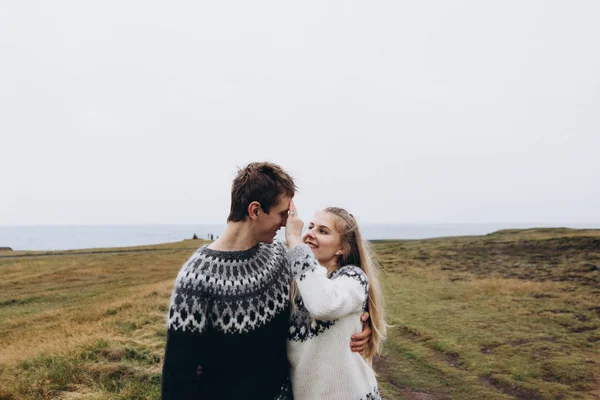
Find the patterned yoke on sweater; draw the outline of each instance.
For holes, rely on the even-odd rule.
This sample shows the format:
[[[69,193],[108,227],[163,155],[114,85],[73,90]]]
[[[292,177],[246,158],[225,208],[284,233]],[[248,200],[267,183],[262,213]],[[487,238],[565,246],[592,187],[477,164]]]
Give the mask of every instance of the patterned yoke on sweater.
[[[286,354],[286,338],[289,321],[289,289],[291,278],[287,251],[281,242],[270,244],[261,243],[246,251],[227,252],[201,247],[182,267],[177,277],[171,298],[167,324],[167,342],[163,367],[162,394],[164,400],[209,399],[256,399],[263,400],[292,398],[289,386],[289,365]]]

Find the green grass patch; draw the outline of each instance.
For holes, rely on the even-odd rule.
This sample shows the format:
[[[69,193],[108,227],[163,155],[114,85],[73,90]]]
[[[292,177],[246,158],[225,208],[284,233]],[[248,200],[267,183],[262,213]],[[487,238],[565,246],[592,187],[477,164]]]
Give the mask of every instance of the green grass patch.
[[[24,399],[57,398],[68,392],[96,393],[100,398],[113,399],[160,399],[160,370],[161,355],[151,348],[131,342],[121,342],[101,340],[82,348],[61,356],[41,355],[18,363],[11,371],[13,375],[11,396]],[[10,398],[8,394],[4,394],[5,398]]]

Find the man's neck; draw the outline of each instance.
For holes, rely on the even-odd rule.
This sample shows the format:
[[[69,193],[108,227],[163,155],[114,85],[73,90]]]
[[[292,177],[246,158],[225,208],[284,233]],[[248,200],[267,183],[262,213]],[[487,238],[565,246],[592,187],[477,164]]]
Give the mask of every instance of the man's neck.
[[[221,251],[242,251],[247,250],[257,245],[258,243],[252,231],[248,222],[228,222],[225,232],[215,241],[208,246],[209,249]]]

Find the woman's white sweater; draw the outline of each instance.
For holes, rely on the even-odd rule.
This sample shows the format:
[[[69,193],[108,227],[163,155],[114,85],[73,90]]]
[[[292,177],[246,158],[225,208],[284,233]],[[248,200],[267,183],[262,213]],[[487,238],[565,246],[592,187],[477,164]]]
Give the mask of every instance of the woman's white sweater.
[[[360,317],[366,308],[368,292],[368,280],[361,268],[354,266],[343,266],[328,277],[327,270],[317,263],[308,245],[298,245],[288,252],[293,274],[299,293],[292,311],[288,336],[288,356],[291,366],[291,377],[294,400],[347,400],[380,399],[373,370],[360,354],[352,352],[350,346],[350,339],[353,334],[361,332],[362,328]]]

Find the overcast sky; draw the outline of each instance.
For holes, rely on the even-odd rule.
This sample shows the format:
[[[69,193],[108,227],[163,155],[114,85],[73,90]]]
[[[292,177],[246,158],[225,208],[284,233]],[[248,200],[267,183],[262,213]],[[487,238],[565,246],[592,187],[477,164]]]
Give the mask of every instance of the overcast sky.
[[[363,222],[408,223],[503,222],[600,222],[600,3],[596,1],[259,1],[0,1],[0,225],[71,224],[218,223],[225,221],[229,209],[230,183],[238,168],[253,160],[270,160],[279,163],[295,177],[300,190],[296,198],[300,213],[307,216],[327,205],[345,206]]]

